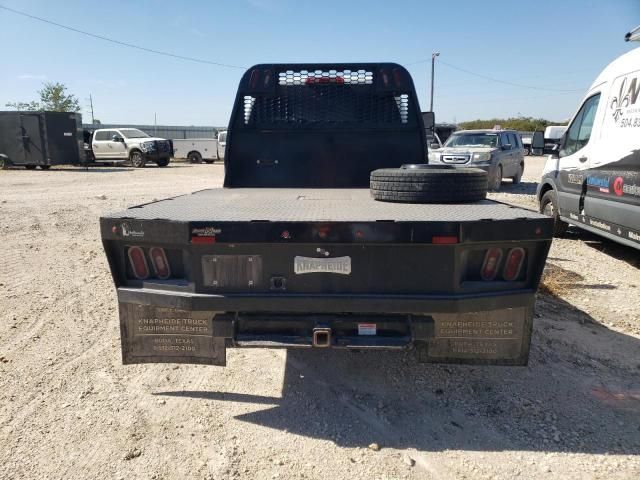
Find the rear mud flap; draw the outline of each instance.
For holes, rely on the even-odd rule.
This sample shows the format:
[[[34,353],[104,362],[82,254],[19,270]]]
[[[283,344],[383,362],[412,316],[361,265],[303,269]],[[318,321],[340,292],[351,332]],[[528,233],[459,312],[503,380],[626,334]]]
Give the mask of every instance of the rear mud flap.
[[[226,355],[225,338],[213,337],[213,320],[215,315],[210,312],[184,311],[168,308],[123,303],[119,305],[123,364],[154,363],[179,363],[200,364],[226,366]]]
[[[509,365],[526,365],[528,360],[532,327],[532,309],[524,307],[480,312],[458,313],[443,313],[433,315],[434,325],[432,336],[419,344],[418,349],[420,361],[434,363],[455,363]]]

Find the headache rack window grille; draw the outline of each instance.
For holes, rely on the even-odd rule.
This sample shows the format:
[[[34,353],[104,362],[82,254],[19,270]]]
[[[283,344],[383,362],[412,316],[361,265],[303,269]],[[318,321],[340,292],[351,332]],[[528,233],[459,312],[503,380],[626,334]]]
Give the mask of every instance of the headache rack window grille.
[[[373,73],[365,70],[359,70],[355,71],[347,70],[340,71],[334,70],[325,71],[319,70],[312,71],[302,70],[298,72],[287,70],[288,71],[279,73],[279,85],[286,86],[331,83],[341,84],[364,85],[369,85],[373,83]]]
[[[244,96],[244,126],[260,128],[275,128],[279,127],[294,128],[329,127],[333,126],[350,127],[402,126],[409,123],[409,106],[410,99],[408,94],[395,95],[391,93],[378,94],[371,92],[364,93],[356,91],[359,87],[344,85],[318,84],[311,85],[301,84],[278,88],[275,95]]]

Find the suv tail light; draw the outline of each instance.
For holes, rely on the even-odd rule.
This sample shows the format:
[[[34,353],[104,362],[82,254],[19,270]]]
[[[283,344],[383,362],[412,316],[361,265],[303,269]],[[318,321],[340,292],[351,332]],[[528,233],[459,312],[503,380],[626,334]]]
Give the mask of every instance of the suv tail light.
[[[525,256],[525,250],[519,247],[512,249],[508,252],[503,271],[503,276],[504,280],[509,281],[513,281],[517,279],[520,274],[524,262]]]
[[[171,275],[171,270],[170,265],[167,259],[164,249],[157,247],[153,247],[149,249],[149,253],[153,269],[156,277],[162,280],[168,279]]]
[[[129,247],[127,252],[130,263],[134,276],[139,280],[143,280],[149,278],[149,270],[145,255],[143,249],[139,247]]]
[[[487,250],[482,266],[481,271],[481,276],[482,280],[487,281],[491,281],[496,277],[503,254],[501,248],[491,248]]]

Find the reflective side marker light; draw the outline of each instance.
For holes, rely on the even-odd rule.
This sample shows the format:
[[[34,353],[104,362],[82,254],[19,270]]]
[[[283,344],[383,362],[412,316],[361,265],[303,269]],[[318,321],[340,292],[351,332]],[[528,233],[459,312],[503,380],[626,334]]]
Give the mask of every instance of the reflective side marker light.
[[[508,281],[513,281],[517,279],[520,274],[524,261],[525,257],[525,250],[520,247],[511,249],[508,253],[503,271],[503,278]]]
[[[170,265],[167,259],[164,249],[159,247],[152,247],[149,251],[150,256],[153,269],[157,278],[164,280],[168,279],[171,275]]]
[[[499,265],[502,258],[502,250],[498,248],[491,248],[487,250],[482,266],[481,271],[481,276],[482,280],[487,281],[494,280],[498,271]]]
[[[458,240],[457,236],[433,236],[432,239],[432,243],[435,244],[457,244]]]
[[[149,278],[149,270],[145,256],[144,251],[139,247],[128,247],[128,256],[132,270],[132,271],[136,279],[143,280]]]

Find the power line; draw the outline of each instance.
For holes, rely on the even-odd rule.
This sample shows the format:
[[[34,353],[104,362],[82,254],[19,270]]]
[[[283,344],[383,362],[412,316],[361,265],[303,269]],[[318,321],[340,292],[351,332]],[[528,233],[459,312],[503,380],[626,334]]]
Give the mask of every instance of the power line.
[[[459,71],[481,78],[499,83],[505,84],[522,88],[545,91],[556,92],[577,92],[584,91],[584,89],[561,89],[541,87],[521,84],[499,79],[465,69],[446,62],[440,59],[438,63]],[[429,62],[430,60],[421,60],[405,64],[405,66],[415,65],[416,64]]]
[[[0,8],[18,15],[22,16],[48,24],[70,31],[101,40],[122,46],[160,55],[193,62],[212,65],[229,68],[246,70],[246,67],[213,61],[192,57],[185,56],[157,50],[152,49],[128,43],[85,31],[49,20],[44,18],[32,15],[22,11],[16,10],[0,4]]]

